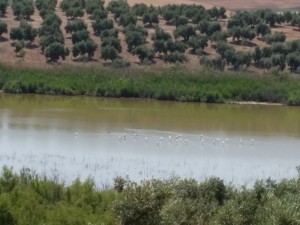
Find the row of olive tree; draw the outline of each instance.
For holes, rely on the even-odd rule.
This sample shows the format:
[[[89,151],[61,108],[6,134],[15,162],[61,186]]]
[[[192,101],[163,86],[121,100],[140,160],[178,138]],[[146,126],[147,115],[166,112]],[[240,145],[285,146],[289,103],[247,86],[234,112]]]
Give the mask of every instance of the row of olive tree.
[[[112,62],[112,66],[117,67],[127,67],[130,65],[127,61],[122,59],[119,54],[122,52],[121,42],[118,36],[119,32],[115,27],[114,29],[114,24],[112,20],[108,19],[108,13],[104,6],[104,2],[100,0],[88,0],[86,8],[87,8],[87,12],[90,16],[93,21],[92,26],[95,34],[101,38],[101,51],[100,49],[101,58],[105,60],[109,60]]]
[[[270,46],[262,47],[255,47],[254,51],[250,52],[236,51],[233,46],[225,42],[220,42],[216,44],[216,50],[220,56],[214,58],[210,57],[202,57],[200,61],[202,65],[214,68],[220,70],[224,70],[226,65],[231,66],[236,70],[243,68],[245,69],[251,65],[253,65],[261,69],[270,69],[273,67],[277,68],[280,70],[284,70],[288,64],[290,71],[298,71],[300,67],[300,40],[296,40],[285,43],[279,42],[274,43]]]
[[[217,21],[217,20],[226,18],[226,9],[223,7],[220,8],[214,7],[210,9],[206,10],[203,6],[199,5],[187,5],[183,4],[179,5],[174,5],[176,4],[170,5],[171,4],[164,6],[158,10],[161,16],[166,20],[167,24],[169,24],[177,26],[181,25],[185,25],[189,23],[194,23],[192,24],[196,25],[203,20],[211,21],[212,20]]]
[[[124,27],[125,40],[128,47],[128,51],[134,55],[137,55],[142,63],[151,63],[154,57],[154,50],[146,45],[146,40],[148,35],[148,31],[144,27],[136,25],[138,17],[139,16],[145,13],[150,12],[147,6],[144,12],[137,8],[141,7],[136,5],[132,10],[126,1],[120,0],[116,0],[110,2],[107,7],[107,10],[114,14],[115,19],[119,24],[119,25]],[[148,20],[148,21],[144,23],[148,23],[152,25],[152,21]]]
[[[75,58],[80,55],[80,58],[83,59],[87,54],[87,56],[90,61],[94,55],[94,53],[98,47],[96,43],[89,37],[89,33],[87,29],[87,25],[81,20],[76,20],[74,21],[69,21],[65,28],[67,33],[71,33],[72,37],[73,48],[72,51],[73,55]]]
[[[60,28],[62,22],[60,18],[55,14],[55,5],[52,0],[43,0],[43,2],[37,2],[37,7],[40,12],[45,12],[43,18],[43,22],[39,30],[40,44],[41,49],[46,58],[47,61],[55,62],[59,60],[60,58],[64,60],[67,55],[69,55],[69,49],[65,47],[64,42],[64,38],[62,32]]]

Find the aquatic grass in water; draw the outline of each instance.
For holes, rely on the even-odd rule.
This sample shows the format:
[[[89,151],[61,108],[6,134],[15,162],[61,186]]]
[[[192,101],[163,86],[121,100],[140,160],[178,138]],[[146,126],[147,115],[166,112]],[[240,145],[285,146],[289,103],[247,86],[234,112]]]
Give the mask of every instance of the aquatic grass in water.
[[[103,68],[85,67],[60,67],[41,70],[42,69],[9,68],[5,66],[0,66],[0,86],[6,93],[30,93],[47,94],[70,95],[79,95],[113,97],[127,97],[194,102],[221,103],[231,101],[250,101],[280,103],[298,105],[300,82],[299,77],[289,77],[283,80],[277,77],[268,74],[263,75],[251,74],[243,72],[228,72],[204,71],[193,72],[181,68],[177,69],[164,69],[158,70],[154,69],[142,70],[119,70]]]

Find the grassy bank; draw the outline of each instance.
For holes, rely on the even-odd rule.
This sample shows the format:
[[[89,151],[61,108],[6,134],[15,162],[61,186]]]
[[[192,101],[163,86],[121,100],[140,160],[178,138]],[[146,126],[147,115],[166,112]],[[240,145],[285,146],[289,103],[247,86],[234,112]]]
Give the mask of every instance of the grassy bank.
[[[280,73],[276,75],[265,75],[251,74],[243,72],[228,72],[204,71],[193,72],[181,67],[177,67],[158,70],[154,69],[140,70],[116,70],[90,67],[86,68],[82,67],[58,67],[46,69],[10,68],[6,66],[0,66],[0,89],[8,93],[29,93],[46,94],[69,95],[84,95],[93,96],[118,97],[151,98],[151,99],[196,102],[219,103],[234,101],[251,101],[277,103],[282,103],[292,105],[300,105],[300,78],[284,73]]]
[[[236,188],[230,185],[225,185],[220,178],[211,178],[201,182],[190,179],[184,180],[175,178],[163,181],[157,180],[145,181],[138,185],[122,178],[115,178],[115,189],[98,191],[92,179],[83,182],[76,180],[69,187],[54,178],[41,177],[27,169],[23,169],[17,174],[10,169],[4,167],[0,176],[0,224],[11,225],[33,225],[37,224],[52,225],[162,225],[203,225],[264,225],[268,224],[277,225],[299,225],[300,217],[299,201],[300,197],[300,179],[285,180],[278,182],[271,180],[259,181],[251,188]]]

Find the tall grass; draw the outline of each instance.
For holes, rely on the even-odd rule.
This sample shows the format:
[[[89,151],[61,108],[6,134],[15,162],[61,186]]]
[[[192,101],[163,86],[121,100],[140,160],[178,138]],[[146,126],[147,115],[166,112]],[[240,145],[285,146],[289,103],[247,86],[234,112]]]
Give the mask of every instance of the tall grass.
[[[208,70],[194,71],[190,71],[184,68],[178,67],[163,69],[132,70],[128,69],[124,70],[90,67],[85,68],[81,67],[58,67],[46,69],[11,68],[4,66],[0,66],[0,87],[4,92],[11,93],[29,93],[46,94],[69,95],[80,95],[114,97],[123,97],[146,98],[161,100],[168,100],[194,102],[221,103],[229,101],[253,101],[262,102],[281,103],[293,105],[300,105],[300,78],[286,74],[276,76],[268,74],[262,75],[243,72],[220,72]]]

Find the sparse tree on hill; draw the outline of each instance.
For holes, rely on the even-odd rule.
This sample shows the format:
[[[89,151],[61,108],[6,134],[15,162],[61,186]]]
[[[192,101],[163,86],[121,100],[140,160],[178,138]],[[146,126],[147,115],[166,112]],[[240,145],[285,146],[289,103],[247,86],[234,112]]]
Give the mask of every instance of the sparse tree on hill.
[[[92,23],[92,26],[94,31],[96,35],[101,35],[101,32],[105,30],[109,30],[114,28],[113,21],[108,19],[100,20],[102,19],[98,19]]]
[[[5,23],[0,20],[0,37],[1,37],[3,33],[7,33],[8,32],[7,28],[7,24]]]
[[[102,39],[101,47],[103,48],[104,47],[109,45],[114,47],[119,53],[122,51],[122,47],[120,43],[120,39],[112,37],[110,37]]]
[[[176,38],[182,37],[185,40],[183,41],[188,41],[188,38],[189,40],[190,36],[192,36],[196,34],[194,27],[190,25],[186,26],[183,25],[179,26],[178,26],[174,32],[175,39]]]
[[[113,28],[113,29],[108,30],[104,30],[101,34],[100,36],[101,38],[102,39],[110,37],[114,38],[118,38],[119,30]]]
[[[177,17],[173,18],[172,22],[173,21],[172,23],[177,27],[181,25],[187,25],[188,23],[188,18],[185,16],[184,16],[178,15],[180,16],[175,16]]]
[[[185,51],[188,47],[189,46],[185,43],[181,41],[177,41],[173,42],[171,39],[166,42],[167,43],[167,47],[168,51],[170,51],[172,53],[174,52],[185,53]]]
[[[23,32],[21,28],[19,27],[15,28],[12,28],[10,32],[10,39],[15,40],[23,40]]]
[[[131,13],[125,13],[127,14],[122,14],[120,17],[119,21],[120,25],[124,26],[125,27],[131,24],[134,25],[136,25],[137,20],[136,16]]]
[[[165,56],[164,59],[165,62],[174,63],[183,63],[187,61],[187,59],[185,55],[185,54],[178,52],[175,52],[171,53]]]
[[[286,66],[286,60],[285,55],[281,54],[274,54],[274,56],[273,54],[271,58],[272,60],[272,66],[278,67],[280,70],[284,70]]]
[[[265,40],[268,44],[281,42],[285,42],[286,38],[286,35],[282,32],[276,32],[273,34],[269,34],[264,37],[264,42]]]
[[[17,19],[25,19],[29,20],[31,15],[33,15],[34,11],[34,5],[33,1],[29,0],[25,0],[21,1],[13,1],[12,7],[14,16],[16,16]]]
[[[63,33],[58,32],[54,32],[54,33],[47,35],[40,36],[40,45],[43,52],[47,46],[48,47],[51,44],[57,42],[55,43],[59,43],[63,44],[64,42],[64,38],[62,34]]]
[[[92,59],[90,58],[94,57],[94,54],[97,49],[98,46],[97,45],[92,39],[88,39],[87,41],[86,39],[86,53],[88,54],[88,58]]]
[[[97,19],[101,19],[99,20],[103,19],[106,19],[108,14],[107,13],[105,10],[99,9],[95,9],[92,14],[91,19],[95,20]]]
[[[227,42],[227,37],[228,39],[229,35],[227,32],[220,31],[216,31],[218,32],[214,32],[210,37],[210,40],[216,42],[216,43],[219,42]]]
[[[214,8],[209,9],[208,12],[212,19],[213,18],[215,21],[218,20],[219,16],[219,11],[217,7],[212,7]]]
[[[86,30],[78,30],[80,31],[73,32],[72,35],[72,43],[74,44],[81,41],[85,41],[85,40],[89,39],[89,32]]]
[[[94,55],[95,50],[96,52],[97,46],[97,45],[90,39],[76,43],[73,47],[72,52],[74,57],[77,57],[79,55],[83,55],[87,54],[89,59],[91,59]]]
[[[223,59],[225,58],[225,52],[229,50],[230,50],[234,51],[234,47],[233,46],[228,44],[228,43],[223,42],[219,42],[218,44],[217,42],[216,48],[217,54],[218,52]]]
[[[137,16],[142,17],[147,13],[148,13],[148,6],[146,4],[142,3],[136,3],[136,5],[135,3],[131,9],[133,13]]]
[[[6,12],[8,5],[8,1],[6,0],[0,0],[0,17],[5,15],[6,13]]]
[[[252,52],[252,57],[256,65],[257,63],[258,65],[259,60],[260,61],[262,57],[262,52],[259,46],[256,46],[253,53]]]
[[[82,30],[86,30],[87,29],[87,25],[81,20],[77,20],[79,21],[71,21],[73,22],[68,21],[67,25],[65,27],[66,33],[71,33]]]
[[[112,61],[116,59],[117,57],[118,59],[118,52],[113,46],[109,45],[106,46],[102,48],[101,49],[101,58],[103,58],[105,60],[112,60]]]
[[[208,46],[208,40],[206,36],[198,35],[194,35],[196,36],[191,36],[188,41],[187,43],[190,48],[192,48],[192,52],[195,53],[199,50],[203,50],[204,48]]]
[[[84,12],[82,8],[78,7],[71,7],[73,8],[69,8],[66,12],[66,16],[68,17],[72,17],[70,18],[74,19],[79,17],[83,17],[84,16]]]
[[[132,52],[133,54],[138,56],[138,57],[142,63],[146,60],[150,62],[151,61],[152,61],[155,55],[154,51],[153,49],[148,47],[145,45],[139,45],[141,46],[137,46]]]
[[[142,45],[146,43],[146,38],[142,33],[135,31],[131,32],[127,32],[126,35],[126,42],[128,46],[128,50],[130,51],[134,49],[136,47],[140,45]]]
[[[252,58],[250,53],[248,52],[243,52],[239,51],[241,52],[236,52],[233,56],[229,61],[229,62],[233,67],[236,71],[237,70],[242,66],[245,66],[246,68],[250,66]]]
[[[287,63],[292,71],[296,71],[300,66],[300,53],[298,52],[293,52],[288,54],[286,59]]]
[[[67,55],[69,55],[69,51],[63,44],[56,42],[55,42],[51,44],[44,50],[44,54],[45,56],[47,61],[53,62],[57,62],[60,58],[64,60]]]
[[[150,28],[151,27],[153,23],[158,24],[159,20],[158,18],[158,14],[154,12],[150,13],[148,13],[144,14],[143,19],[143,23],[145,24],[149,24]]]
[[[290,23],[293,18],[293,13],[292,15],[291,11],[288,11],[284,12],[283,16],[285,21],[288,23]]]
[[[257,23],[256,30],[257,35],[261,35],[260,34],[263,36],[265,36],[267,34],[271,33],[271,31],[270,27],[266,24],[262,22],[261,21],[258,25]]]
[[[165,21],[169,24],[171,20],[172,20],[174,16],[174,12],[170,11],[172,10],[167,9],[163,11],[163,17]]]

